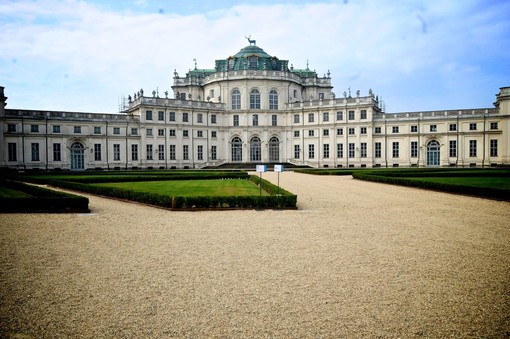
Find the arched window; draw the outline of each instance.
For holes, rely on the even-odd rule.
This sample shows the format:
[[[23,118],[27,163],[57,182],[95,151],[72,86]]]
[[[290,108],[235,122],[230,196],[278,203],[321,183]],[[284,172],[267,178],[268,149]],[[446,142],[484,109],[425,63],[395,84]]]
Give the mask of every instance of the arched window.
[[[279,139],[276,137],[272,137],[269,141],[269,162],[279,162]]]
[[[83,170],[84,168],[84,147],[81,143],[77,142],[76,142],[71,145],[70,149],[71,163],[71,170]]]
[[[260,162],[261,160],[261,142],[259,138],[257,137],[253,137],[250,141],[250,161],[253,162]]]
[[[239,90],[238,89],[234,89],[232,92],[231,97],[232,105],[232,109],[241,109],[241,94]]]
[[[232,139],[231,146],[231,152],[232,152],[231,156],[232,162],[241,162],[242,160],[242,141],[239,137],[235,137]]]
[[[440,164],[440,144],[435,140],[433,140],[428,143],[427,148],[427,166],[439,166]]]
[[[272,109],[277,110],[278,108],[278,93],[275,91],[277,90],[271,90],[269,94],[269,109]]]
[[[229,70],[233,70],[234,68],[234,64],[235,60],[234,58],[230,58],[228,61],[228,68]]]
[[[260,109],[260,93],[257,89],[253,89],[250,93],[250,109]]]

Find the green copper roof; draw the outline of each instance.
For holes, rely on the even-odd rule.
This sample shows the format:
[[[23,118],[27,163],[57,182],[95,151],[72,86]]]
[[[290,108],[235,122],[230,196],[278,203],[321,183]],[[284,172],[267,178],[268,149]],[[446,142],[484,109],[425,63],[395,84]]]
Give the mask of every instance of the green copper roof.
[[[259,47],[255,45],[250,45],[241,49],[234,57],[239,58],[244,58],[252,56],[256,56],[260,58],[271,58],[271,56],[264,51],[264,50]]]

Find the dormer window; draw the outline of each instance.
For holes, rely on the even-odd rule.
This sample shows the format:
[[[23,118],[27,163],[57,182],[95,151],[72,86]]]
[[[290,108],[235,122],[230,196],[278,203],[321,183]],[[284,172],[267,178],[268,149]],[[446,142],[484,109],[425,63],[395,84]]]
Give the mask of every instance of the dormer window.
[[[234,60],[235,62],[234,58],[232,58],[228,60],[228,68],[231,70],[235,69],[234,68]]]
[[[258,63],[258,58],[255,56],[251,56],[249,60],[250,62],[250,68],[253,69],[257,69]]]

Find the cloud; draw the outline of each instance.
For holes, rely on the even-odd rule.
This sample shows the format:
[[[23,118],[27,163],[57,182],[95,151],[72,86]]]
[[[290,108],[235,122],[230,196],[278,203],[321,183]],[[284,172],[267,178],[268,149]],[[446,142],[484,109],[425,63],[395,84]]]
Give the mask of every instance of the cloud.
[[[0,29],[5,33],[0,36],[0,77],[9,97],[9,107],[104,111],[116,111],[119,94],[129,95],[143,87],[147,94],[158,86],[160,93],[171,88],[174,68],[182,75],[194,66],[193,59],[197,58],[198,68],[214,68],[214,59],[222,59],[234,54],[247,44],[243,34],[249,33],[265,51],[282,59],[287,59],[297,68],[305,68],[307,63],[321,75],[331,71],[337,97],[348,87],[366,93],[370,87],[387,98],[388,107],[397,110],[435,109],[437,104],[452,108],[448,92],[473,91],[473,83],[480,81],[490,87],[477,93],[489,106],[497,89],[507,80],[498,67],[508,60],[508,53],[499,47],[508,45],[509,20],[500,14],[510,9],[508,4],[481,6],[481,2],[468,0],[461,4],[436,0],[409,3],[369,0],[342,2],[305,3],[243,4],[183,14],[157,3],[154,10],[146,9],[155,4],[148,1],[137,1],[132,7],[116,9],[102,3],[68,0],[48,0],[44,1],[8,1],[0,4]]]

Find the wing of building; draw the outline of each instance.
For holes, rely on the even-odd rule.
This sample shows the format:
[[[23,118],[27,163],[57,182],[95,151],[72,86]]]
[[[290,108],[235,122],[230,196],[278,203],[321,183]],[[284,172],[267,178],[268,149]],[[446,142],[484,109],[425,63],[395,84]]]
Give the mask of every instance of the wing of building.
[[[0,120],[1,128],[0,167],[18,169],[78,170],[95,169],[147,169],[200,168],[234,164],[284,163],[291,165],[317,167],[419,167],[442,166],[493,166],[510,165],[510,87],[501,87],[493,107],[485,108],[420,112],[386,113],[371,89],[367,95],[343,93],[342,97],[334,97],[329,73],[321,77],[310,69],[294,69],[289,62],[270,55],[251,41],[234,56],[215,61],[214,69],[192,69],[182,78],[175,70],[171,94],[166,91],[163,98],[155,90],[148,95],[141,90],[128,97],[128,104],[124,112],[119,114],[27,110],[6,108],[7,97],[0,86]]]

